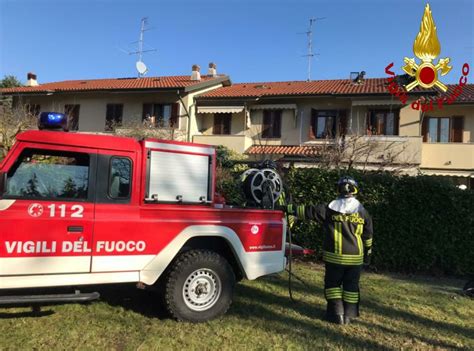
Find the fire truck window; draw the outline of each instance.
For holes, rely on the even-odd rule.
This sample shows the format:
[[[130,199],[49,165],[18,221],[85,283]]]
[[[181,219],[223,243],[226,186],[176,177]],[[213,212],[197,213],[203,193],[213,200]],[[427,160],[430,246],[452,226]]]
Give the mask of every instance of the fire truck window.
[[[109,193],[110,197],[115,198],[128,198],[130,193],[131,176],[131,172],[132,168],[131,160],[127,158],[115,157],[111,161],[110,172],[109,189]]]
[[[56,199],[54,198],[69,199],[86,199],[88,191],[89,169],[89,156],[86,154],[67,152],[60,152],[45,150],[25,150],[12,168],[8,173],[6,191],[4,195],[21,198]]]

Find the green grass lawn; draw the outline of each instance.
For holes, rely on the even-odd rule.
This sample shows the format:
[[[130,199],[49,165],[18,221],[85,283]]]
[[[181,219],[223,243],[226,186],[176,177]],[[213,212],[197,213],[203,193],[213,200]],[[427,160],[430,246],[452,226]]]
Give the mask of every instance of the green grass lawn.
[[[329,324],[323,320],[325,305],[322,287],[323,267],[319,265],[297,264],[294,271],[308,283],[308,288],[296,281],[294,285],[294,294],[299,302],[293,303],[288,298],[286,273],[253,281],[244,281],[238,285],[234,302],[227,315],[218,320],[196,325],[178,322],[164,318],[159,306],[152,294],[126,286],[112,286],[101,288],[102,299],[95,303],[60,305],[43,307],[39,313],[33,313],[27,308],[0,308],[0,349],[67,349],[71,348],[88,349],[192,349],[207,350],[234,349],[238,350],[257,349],[366,349],[474,349],[474,300],[458,294],[465,281],[453,279],[364,273],[361,280],[362,299],[360,319],[351,325],[341,326]]]

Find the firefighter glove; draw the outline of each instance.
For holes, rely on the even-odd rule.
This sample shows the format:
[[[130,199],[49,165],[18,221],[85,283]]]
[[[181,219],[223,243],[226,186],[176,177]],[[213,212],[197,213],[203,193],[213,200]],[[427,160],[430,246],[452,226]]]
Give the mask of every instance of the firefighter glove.
[[[364,264],[365,266],[369,266],[371,262],[372,248],[366,248],[364,251]]]

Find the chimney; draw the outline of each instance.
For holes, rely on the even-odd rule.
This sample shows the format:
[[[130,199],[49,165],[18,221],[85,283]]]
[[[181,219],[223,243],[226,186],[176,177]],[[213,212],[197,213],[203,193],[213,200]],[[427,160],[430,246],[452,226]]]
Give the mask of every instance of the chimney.
[[[201,80],[200,67],[200,66],[195,64],[195,65],[192,66],[192,69],[191,80],[195,81],[199,81]]]
[[[209,63],[208,76],[215,77],[217,76],[217,72],[216,68],[217,68],[216,64],[212,62]]]
[[[26,86],[37,86],[39,85],[37,81],[37,77],[35,73],[29,72],[27,75],[27,79]]]

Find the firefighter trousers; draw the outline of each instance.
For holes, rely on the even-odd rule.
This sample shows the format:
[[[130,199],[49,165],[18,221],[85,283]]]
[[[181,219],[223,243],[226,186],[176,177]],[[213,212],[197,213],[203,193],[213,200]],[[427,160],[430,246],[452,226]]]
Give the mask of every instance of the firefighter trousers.
[[[359,316],[359,302],[360,296],[359,287],[359,283],[362,265],[342,265],[330,263],[326,263],[325,276],[325,295],[327,302],[327,318],[332,318],[337,315],[344,315],[350,318],[354,318]]]

